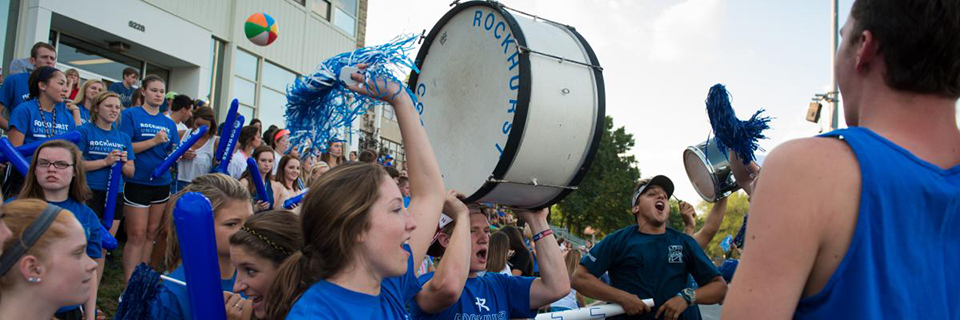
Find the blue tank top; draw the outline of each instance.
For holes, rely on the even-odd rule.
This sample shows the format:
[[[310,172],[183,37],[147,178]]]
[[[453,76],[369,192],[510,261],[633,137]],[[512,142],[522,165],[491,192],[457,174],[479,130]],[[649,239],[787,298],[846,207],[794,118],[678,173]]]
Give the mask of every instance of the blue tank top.
[[[799,302],[794,319],[960,319],[960,291],[956,287],[960,282],[960,165],[944,170],[915,156],[905,149],[865,128],[854,127],[825,134],[822,137],[836,137],[845,141],[855,154],[860,167],[862,180],[859,211],[854,234],[845,256],[820,292]]]

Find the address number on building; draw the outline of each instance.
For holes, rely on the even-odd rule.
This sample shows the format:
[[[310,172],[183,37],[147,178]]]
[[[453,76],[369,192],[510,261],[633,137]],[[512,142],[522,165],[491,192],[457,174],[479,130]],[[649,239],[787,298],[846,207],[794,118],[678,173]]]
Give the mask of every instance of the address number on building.
[[[138,30],[142,32],[145,32],[145,26],[133,21],[129,21],[128,26],[134,29]]]

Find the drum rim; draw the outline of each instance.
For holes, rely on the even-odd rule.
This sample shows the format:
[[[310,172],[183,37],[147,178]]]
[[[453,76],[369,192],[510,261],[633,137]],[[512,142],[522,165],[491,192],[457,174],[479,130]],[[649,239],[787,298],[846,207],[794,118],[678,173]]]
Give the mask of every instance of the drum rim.
[[[508,173],[514,162],[519,151],[526,125],[527,116],[531,95],[531,70],[529,54],[520,54],[519,68],[520,84],[518,90],[517,105],[512,128],[500,158],[491,175],[495,179],[502,179]],[[444,26],[455,16],[466,9],[476,6],[486,6],[498,12],[510,28],[516,41],[515,45],[526,46],[526,39],[522,29],[513,15],[505,10],[502,6],[484,0],[475,0],[461,3],[443,15],[430,31],[424,39],[415,61],[417,72],[411,72],[408,82],[409,88],[416,88],[423,63],[434,41],[439,35],[440,29]],[[580,167],[569,182],[567,186],[577,186],[586,175],[596,155],[605,126],[605,86],[601,70],[593,67],[593,71],[597,92],[597,116],[592,139]],[[581,45],[593,65],[600,65],[597,56],[585,38],[571,26],[561,25],[574,35],[576,39]],[[477,191],[467,197],[464,202],[473,202],[482,198],[495,189],[501,183],[486,181]],[[535,208],[547,207],[557,203],[570,194],[574,189],[564,189],[556,195]]]
[[[698,147],[699,145],[694,146],[689,146],[685,149],[684,154],[687,152],[691,152],[699,158],[701,164],[707,169],[714,187],[715,193],[708,198],[702,191],[697,188],[695,183],[693,182],[694,188],[703,199],[708,202],[714,203],[723,197],[723,196],[715,194],[721,190],[719,181],[716,170],[713,167],[712,163]],[[685,171],[687,171],[688,179],[689,181],[691,178],[688,168],[685,164]],[[684,161],[686,158],[684,155]]]
[[[593,136],[587,149],[587,153],[578,171],[567,185],[571,186],[578,186],[589,170],[592,163],[599,148],[600,142],[605,130],[605,85],[601,69],[592,67],[596,83],[597,95],[597,115]],[[590,45],[573,26],[564,25],[568,31],[572,33],[577,39],[587,54],[591,64],[596,66],[600,65],[598,58]],[[564,189],[555,197],[551,199],[538,208],[548,207],[559,202],[571,193],[574,189]]]
[[[521,54],[519,64],[520,85],[518,89],[517,106],[514,116],[511,129],[501,155],[491,175],[495,179],[502,179],[510,169],[517,155],[525,128],[531,93],[530,76],[530,66],[529,55]],[[412,72],[407,85],[411,88],[416,88],[425,57],[429,54],[429,50],[440,31],[454,16],[471,7],[478,6],[486,6],[498,12],[510,28],[516,41],[515,45],[527,46],[525,36],[517,21],[511,14],[501,7],[485,1],[477,1],[462,2],[446,13],[432,28],[424,40],[415,60],[418,72]],[[486,181],[477,191],[467,196],[464,202],[473,202],[485,196],[493,190],[499,183]]]

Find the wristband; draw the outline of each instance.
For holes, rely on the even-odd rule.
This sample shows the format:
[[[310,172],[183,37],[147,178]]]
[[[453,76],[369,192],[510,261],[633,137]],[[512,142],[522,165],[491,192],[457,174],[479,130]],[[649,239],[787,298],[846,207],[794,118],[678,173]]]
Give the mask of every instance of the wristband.
[[[552,229],[549,229],[549,228],[545,230],[538,233],[532,237],[532,240],[535,242],[549,235],[552,235],[553,233]]]

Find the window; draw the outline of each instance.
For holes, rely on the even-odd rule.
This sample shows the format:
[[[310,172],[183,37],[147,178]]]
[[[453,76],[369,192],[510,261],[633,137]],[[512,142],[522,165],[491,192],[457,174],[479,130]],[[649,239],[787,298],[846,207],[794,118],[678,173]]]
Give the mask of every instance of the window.
[[[210,78],[208,100],[211,106],[213,106],[219,115],[219,105],[217,102],[222,85],[222,80],[220,76],[222,72],[224,42],[220,41],[215,38],[211,38],[210,59]]]
[[[324,19],[329,21],[330,17],[330,0],[316,0],[311,3],[311,10],[320,16]]]
[[[257,79],[259,67],[259,58],[243,50],[238,50],[235,56],[234,71],[235,75],[244,77],[249,80],[256,81]]]
[[[388,104],[383,104],[383,114],[382,116],[386,119],[394,121],[396,121],[396,118],[394,109],[392,105]]]
[[[381,138],[381,144],[380,153],[381,157],[385,157],[387,155],[391,155],[394,159],[394,166],[397,167],[405,161],[405,156],[402,144],[389,140]]]
[[[287,99],[285,94],[268,88],[264,86],[261,92],[261,98],[259,106],[259,119],[263,122],[264,128],[272,125],[276,125],[281,128],[285,128],[286,124],[284,116],[285,114]]]
[[[357,1],[358,0],[337,0],[335,9],[334,10],[334,24],[353,38],[356,34]]]
[[[266,61],[263,65],[263,76],[261,80],[262,87],[260,103],[258,104],[260,120],[267,126],[274,124],[280,127],[287,127],[284,118],[287,103],[286,92],[287,87],[293,85],[298,75],[270,62]]]
[[[246,121],[250,121],[254,116],[254,111],[257,104],[257,82],[259,74],[259,58],[245,51],[237,49],[235,54],[234,69],[234,76],[231,89],[233,96],[240,102],[240,113],[244,115]]]
[[[145,69],[143,73],[145,78],[146,75],[155,75],[163,79],[167,86],[169,91],[170,82],[169,77],[170,71],[164,68],[153,64],[148,63],[145,65]]]
[[[234,97],[242,104],[247,105],[252,107],[256,104],[255,101],[256,83],[250,81],[239,77],[235,77],[232,89]]]
[[[297,75],[270,62],[265,62],[263,69],[263,76],[262,81],[263,85],[275,90],[285,92],[287,87],[295,83]]]
[[[122,81],[122,72],[124,68],[131,67],[142,72],[143,62],[129,57],[111,52],[107,49],[90,44],[64,34],[60,33],[51,36],[58,36],[58,62],[65,65],[90,73],[95,74],[112,83]],[[153,66],[154,71],[160,72]]]

